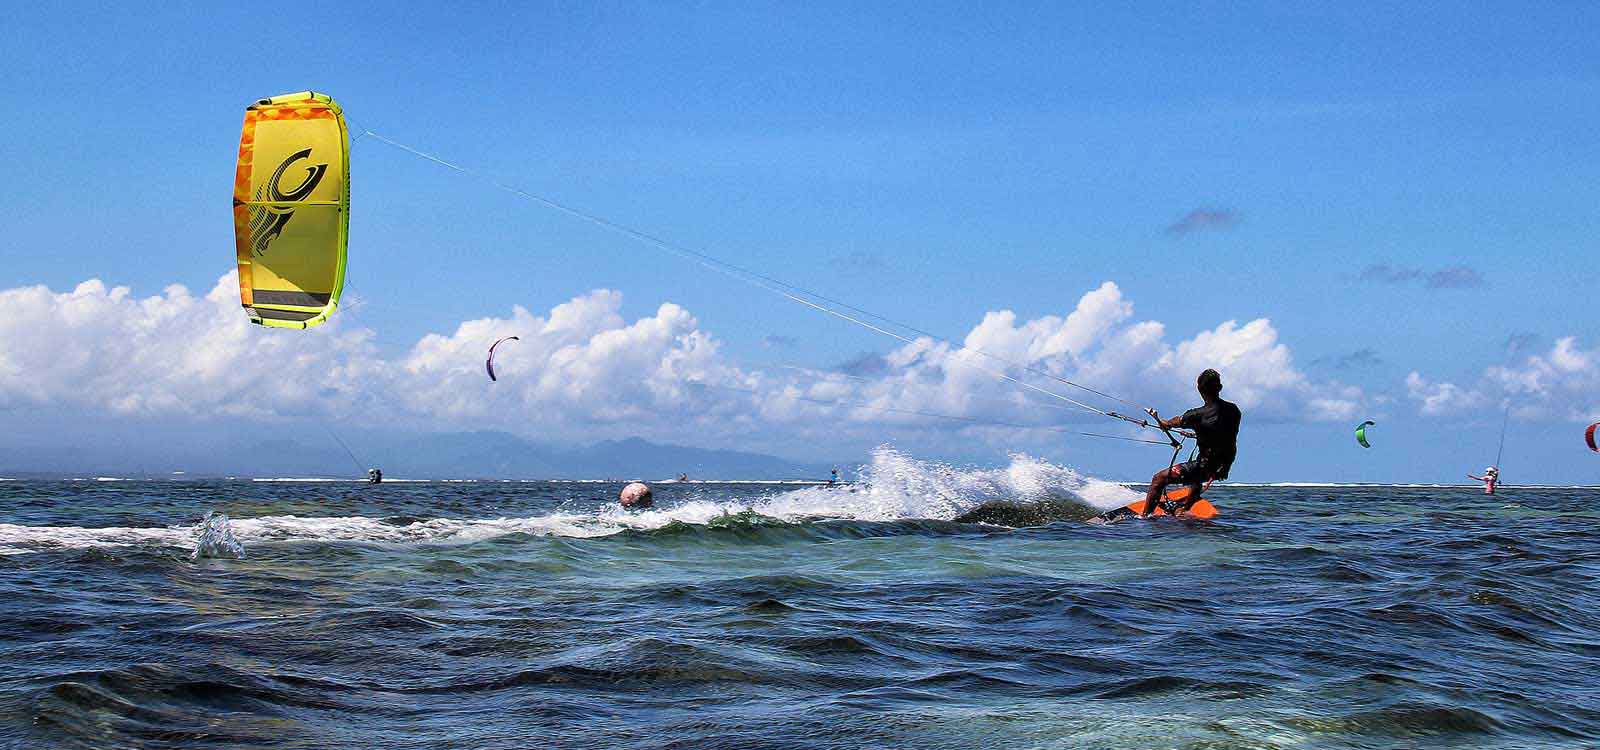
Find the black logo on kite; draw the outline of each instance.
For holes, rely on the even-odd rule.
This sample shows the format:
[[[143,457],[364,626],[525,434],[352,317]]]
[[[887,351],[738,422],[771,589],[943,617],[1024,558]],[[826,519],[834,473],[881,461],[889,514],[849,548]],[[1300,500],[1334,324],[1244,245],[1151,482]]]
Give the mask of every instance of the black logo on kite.
[[[312,148],[306,148],[291,155],[278,166],[270,179],[256,190],[255,200],[279,203],[302,201],[313,192],[327,171],[327,163],[306,166],[306,177],[298,186],[287,192],[281,189],[280,182],[284,174],[292,164],[300,160],[309,158]],[[294,207],[277,205],[258,205],[251,208],[251,251],[256,256],[263,256],[269,244],[281,234],[294,213]]]

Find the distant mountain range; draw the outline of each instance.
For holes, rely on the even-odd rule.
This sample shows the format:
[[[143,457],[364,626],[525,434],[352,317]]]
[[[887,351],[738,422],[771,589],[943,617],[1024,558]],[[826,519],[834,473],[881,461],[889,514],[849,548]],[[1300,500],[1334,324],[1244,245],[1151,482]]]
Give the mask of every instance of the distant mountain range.
[[[187,475],[278,476],[360,476],[369,465],[381,467],[392,478],[566,478],[667,479],[686,473],[692,478],[784,479],[826,479],[832,466],[755,453],[660,444],[637,438],[605,441],[583,447],[560,447],[541,444],[504,432],[482,431],[401,436],[347,435],[342,442],[350,448],[350,454],[335,440],[314,433],[301,439],[234,437],[210,440],[161,436],[134,444],[85,439],[70,445],[0,444],[0,475],[67,474],[80,475],[155,476],[183,470]]]
[[[545,446],[501,431],[424,435],[385,451],[399,459],[385,472],[394,476],[441,476],[528,478],[672,478],[685,473],[694,478],[785,479],[826,478],[831,467],[762,454],[661,444],[638,438],[604,441],[584,447],[568,448]]]

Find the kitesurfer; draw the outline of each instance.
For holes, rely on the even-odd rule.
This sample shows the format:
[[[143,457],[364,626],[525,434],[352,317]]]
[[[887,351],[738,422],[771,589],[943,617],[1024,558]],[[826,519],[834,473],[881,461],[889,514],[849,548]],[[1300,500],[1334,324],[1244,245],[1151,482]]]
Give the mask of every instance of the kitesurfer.
[[[1467,476],[1472,479],[1483,482],[1485,494],[1494,495],[1498,483],[1499,471],[1497,467],[1493,466],[1488,466],[1484,471],[1484,476],[1476,476],[1469,473]]]
[[[653,492],[649,486],[640,482],[633,482],[626,485],[619,494],[619,502],[624,509],[642,509],[649,508],[653,502]]]
[[[1242,414],[1236,405],[1221,398],[1222,383],[1219,372],[1207,368],[1197,377],[1197,389],[1204,402],[1202,406],[1191,409],[1179,416],[1164,420],[1152,409],[1145,410],[1165,430],[1181,428],[1192,430],[1196,435],[1197,453],[1192,460],[1174,465],[1155,474],[1152,478],[1140,516],[1147,517],[1156,510],[1157,504],[1167,486],[1177,484],[1192,487],[1187,503],[1191,504],[1200,497],[1202,488],[1213,480],[1226,479],[1236,455],[1238,433]]]
[[[835,467],[831,469],[830,479],[828,481],[828,486],[832,486],[837,484],[838,478],[838,469]]]
[[[381,470],[375,467],[370,469],[369,469],[367,478],[369,483],[376,484],[381,483],[383,475]]]

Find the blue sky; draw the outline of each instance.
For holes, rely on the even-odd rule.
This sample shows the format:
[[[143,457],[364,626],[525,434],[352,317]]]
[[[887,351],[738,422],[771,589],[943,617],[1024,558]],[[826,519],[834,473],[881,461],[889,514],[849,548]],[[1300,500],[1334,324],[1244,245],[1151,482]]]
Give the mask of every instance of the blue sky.
[[[990,311],[1013,310],[1021,321],[1068,314],[1084,295],[1110,280],[1141,320],[1161,321],[1173,346],[1224,323],[1265,318],[1307,382],[1357,386],[1356,413],[1383,415],[1407,450],[1346,457],[1350,420],[1298,403],[1261,411],[1258,451],[1263,478],[1347,479],[1346,458],[1376,479],[1456,476],[1457,453],[1433,436],[1497,434],[1501,389],[1482,383],[1487,369],[1549,354],[1567,336],[1583,354],[1600,344],[1590,304],[1600,211],[1600,58],[1592,49],[1600,11],[1585,4],[1322,6],[1231,3],[1084,9],[1055,4],[778,4],[180,5],[111,9],[65,5],[10,11],[0,80],[15,94],[1,102],[0,175],[11,188],[0,289],[42,284],[61,293],[92,277],[145,298],[177,283],[203,295],[231,265],[231,222],[224,205],[244,105],[261,96],[311,88],[337,96],[354,123],[540,194],[959,340]],[[780,363],[826,368],[897,344],[365,139],[354,144],[350,294],[362,301],[340,325],[369,329],[374,358],[402,359],[429,332],[450,336],[464,320],[513,319],[513,304],[537,314],[601,288],[622,292],[616,313],[629,322],[675,303],[720,343],[720,356],[749,370]],[[1584,366],[1556,385],[1540,379],[1512,429],[1531,450],[1527,470],[1551,481],[1593,481],[1600,464],[1569,448],[1597,402],[1571,403],[1599,378]],[[1003,454],[1006,440],[942,430],[908,440],[925,451],[958,457]],[[1405,382],[1410,373],[1481,395],[1480,401],[1423,415]],[[1098,444],[1059,455],[1087,469],[1131,475],[1154,457]],[[95,414],[94,408],[12,395],[15,409]],[[778,422],[759,445],[778,453],[816,453],[808,438],[786,445]],[[618,423],[566,430],[564,439],[603,439],[628,431]],[[731,430],[678,442],[739,443]],[[1268,449],[1286,439],[1305,440],[1300,454]],[[875,439],[863,424],[848,452]]]

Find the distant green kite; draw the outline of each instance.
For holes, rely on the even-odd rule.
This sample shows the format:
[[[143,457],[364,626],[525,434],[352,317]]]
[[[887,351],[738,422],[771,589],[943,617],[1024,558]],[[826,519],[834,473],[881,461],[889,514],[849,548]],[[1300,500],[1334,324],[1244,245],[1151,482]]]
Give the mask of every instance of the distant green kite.
[[[1375,422],[1368,420],[1357,427],[1355,431],[1356,438],[1359,444],[1365,448],[1370,448],[1371,446],[1367,438],[1367,428],[1370,426],[1375,426]]]

